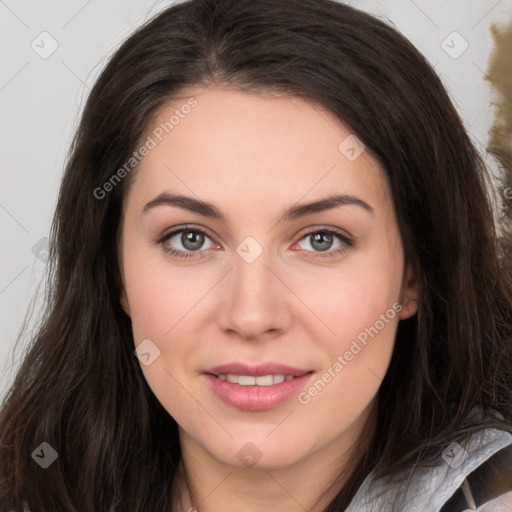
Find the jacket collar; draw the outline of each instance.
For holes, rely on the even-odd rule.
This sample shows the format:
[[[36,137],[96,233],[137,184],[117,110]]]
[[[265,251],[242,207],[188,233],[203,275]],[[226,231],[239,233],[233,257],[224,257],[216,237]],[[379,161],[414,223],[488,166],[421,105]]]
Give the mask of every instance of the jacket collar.
[[[345,512],[361,512],[399,510],[427,510],[431,512],[438,512],[446,501],[452,496],[461,485],[464,479],[480,465],[500,450],[512,444],[512,433],[493,428],[486,428],[471,435],[463,447],[457,443],[453,443],[445,449],[437,465],[430,467],[418,467],[400,473],[393,482],[376,480],[373,475],[373,470],[365,479]]]

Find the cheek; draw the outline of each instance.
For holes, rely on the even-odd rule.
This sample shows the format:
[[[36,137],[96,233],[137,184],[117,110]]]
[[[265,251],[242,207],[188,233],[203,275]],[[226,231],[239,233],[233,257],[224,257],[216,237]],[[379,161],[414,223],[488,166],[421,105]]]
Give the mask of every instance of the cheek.
[[[388,258],[384,258],[379,254],[370,254],[358,260],[348,261],[346,266],[342,264],[337,272],[331,272],[328,279],[317,276],[296,282],[297,293],[308,307],[316,315],[315,321],[325,332],[324,339],[332,339],[332,345],[344,344],[377,322],[382,331],[387,330],[388,322],[383,329],[381,316],[391,308],[389,315],[393,319],[397,312],[392,308],[399,301],[402,266],[400,255],[392,255]],[[317,322],[319,317],[323,323]]]
[[[149,365],[140,364],[143,375],[155,396],[170,415],[177,419],[186,420],[187,415],[196,422],[200,420],[200,411],[192,412],[190,406],[190,395],[185,384],[189,376],[187,372],[193,365],[194,345],[186,342],[190,339],[190,321],[193,317],[194,307],[200,300],[201,295],[199,290],[190,290],[190,274],[187,278],[184,272],[163,272],[147,260],[139,267],[128,267],[126,276],[134,341],[134,345],[138,346],[144,340],[149,339],[158,349],[158,357]]]
[[[150,248],[144,247],[140,241],[132,240],[128,235],[126,239],[124,263],[124,273],[133,331],[136,344],[145,338],[158,340],[163,338],[177,325],[178,329],[183,327],[179,322],[188,320],[187,312],[200,302],[212,279],[206,271],[197,270],[197,268],[173,266],[168,262],[162,250],[158,247]]]
[[[324,432],[327,437],[337,435],[341,427],[345,428],[356,420],[370,404],[375,397],[386,373],[391,359],[398,322],[398,310],[382,296],[379,301],[374,294],[367,297],[361,296],[360,309],[354,314],[349,314],[347,310],[338,308],[338,314],[332,324],[337,336],[324,336],[322,348],[325,356],[323,366],[310,386],[298,395],[299,403],[303,405],[312,429],[318,429]]]
[[[394,299],[394,295],[386,285],[379,287],[374,283],[359,280],[350,287],[345,281],[345,289],[338,293],[323,297],[322,304],[318,303],[319,314],[332,333],[316,338],[323,340],[321,348],[327,356],[323,370],[337,376],[336,380],[345,399],[351,403],[355,400],[364,403],[373,396],[387,370],[394,344],[400,306]]]
[[[386,251],[370,251],[360,258],[348,261],[346,266],[341,265],[339,271],[332,275],[322,290],[313,287],[314,279],[301,289],[303,299],[322,321],[312,317],[309,326],[317,332],[318,346],[324,354],[324,364],[312,388],[305,390],[302,403],[310,403],[316,410],[313,416],[325,418],[326,404],[338,404],[340,407],[327,408],[336,419],[334,423],[348,420],[347,415],[354,419],[369,403],[376,394],[387,371],[393,350],[398,321],[400,289],[403,263],[399,245],[395,251],[388,250],[385,243]]]
[[[176,280],[167,283],[162,279],[153,279],[146,274],[143,281],[134,282],[129,289],[130,309],[135,342],[140,338],[161,339],[165,337],[184,313],[183,306],[186,302],[183,292]]]

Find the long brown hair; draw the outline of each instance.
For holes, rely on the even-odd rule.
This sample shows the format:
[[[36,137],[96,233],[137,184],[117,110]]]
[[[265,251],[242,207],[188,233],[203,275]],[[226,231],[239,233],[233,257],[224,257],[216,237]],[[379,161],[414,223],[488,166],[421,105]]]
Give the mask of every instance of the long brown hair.
[[[140,142],[148,122],[161,106],[192,86],[214,84],[249,92],[274,91],[319,103],[345,123],[383,167],[390,185],[406,257],[416,272],[421,294],[417,315],[399,323],[392,361],[378,393],[376,434],[348,480],[326,510],[343,510],[365,477],[374,467],[380,476],[437,459],[448,445],[488,425],[512,431],[512,278],[502,261],[487,185],[487,171],[435,71],[409,41],[384,22],[347,5],[329,0],[191,0],[169,7],[140,28],[117,49],[89,94],[67,161],[51,233],[46,311],[0,411],[0,511],[12,510],[94,512],[172,510],[170,490],[181,456],[177,424],[152,394],[135,357],[131,323],[119,304],[119,267],[117,245],[123,198],[130,180],[124,179],[101,198],[95,192],[127,161]],[[57,451],[58,459],[44,471],[31,457],[33,450],[45,441]]]

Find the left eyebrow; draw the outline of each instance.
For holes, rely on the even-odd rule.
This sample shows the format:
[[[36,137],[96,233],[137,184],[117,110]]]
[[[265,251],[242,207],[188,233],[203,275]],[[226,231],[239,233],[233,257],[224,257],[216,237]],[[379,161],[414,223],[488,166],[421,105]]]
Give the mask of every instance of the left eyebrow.
[[[289,221],[345,205],[357,205],[373,215],[375,210],[367,203],[361,199],[350,195],[333,195],[311,202],[297,205],[289,208],[284,211],[278,221],[278,223]],[[169,206],[174,206],[194,212],[206,217],[212,218],[226,223],[227,219],[226,215],[213,204],[184,195],[163,192],[144,206],[142,213],[144,214],[154,207],[166,205]]]

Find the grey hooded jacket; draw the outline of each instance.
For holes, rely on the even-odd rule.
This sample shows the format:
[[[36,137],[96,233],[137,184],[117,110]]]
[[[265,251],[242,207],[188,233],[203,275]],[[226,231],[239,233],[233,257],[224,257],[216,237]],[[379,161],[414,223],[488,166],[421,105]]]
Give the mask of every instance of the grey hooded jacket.
[[[443,453],[437,466],[426,468],[416,468],[398,475],[392,482],[375,480],[372,471],[366,478],[345,512],[449,512],[468,512],[476,510],[480,512],[512,512],[512,488],[482,503],[477,503],[466,478],[492,456],[505,449],[504,453],[510,453],[512,458],[512,434],[493,428],[486,428],[472,435],[463,449],[458,443],[452,443]],[[461,496],[463,490],[464,504],[452,505],[446,503],[458,492]]]

